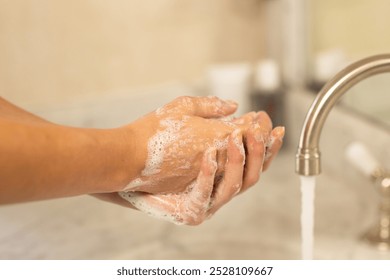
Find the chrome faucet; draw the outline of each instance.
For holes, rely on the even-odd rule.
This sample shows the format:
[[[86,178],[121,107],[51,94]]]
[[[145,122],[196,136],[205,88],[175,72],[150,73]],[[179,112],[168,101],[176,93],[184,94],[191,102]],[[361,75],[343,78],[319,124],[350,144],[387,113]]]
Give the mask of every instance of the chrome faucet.
[[[321,132],[325,121],[329,113],[341,96],[349,89],[360,81],[373,75],[386,72],[390,72],[390,54],[383,54],[366,58],[356,62],[341,71],[322,88],[312,105],[306,117],[300,138],[299,145],[296,156],[296,173],[306,176],[312,176],[321,174],[321,157],[319,147],[319,141]]]

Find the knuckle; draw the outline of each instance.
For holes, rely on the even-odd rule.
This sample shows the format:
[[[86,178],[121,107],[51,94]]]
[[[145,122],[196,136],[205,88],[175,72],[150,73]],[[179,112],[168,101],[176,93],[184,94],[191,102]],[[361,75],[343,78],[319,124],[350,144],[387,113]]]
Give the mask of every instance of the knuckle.
[[[228,199],[230,200],[231,198],[239,193],[241,189],[242,184],[240,183],[236,183],[238,184],[234,184],[232,187],[232,196]]]
[[[199,216],[198,216],[191,218],[189,217],[184,220],[183,219],[183,224],[189,226],[195,226],[199,225],[203,222],[203,218]]]
[[[253,149],[251,150],[251,154],[252,153],[254,157],[258,158],[259,157],[261,158],[264,154],[265,148],[264,150],[264,145],[261,143],[257,143],[253,145]]]
[[[256,174],[254,174],[249,177],[248,176],[247,183],[246,185],[249,187],[252,186],[258,182],[260,178],[260,176],[257,172]]]
[[[207,97],[209,101],[214,102],[220,101],[220,99],[216,96],[209,96]]]
[[[192,105],[193,103],[193,97],[187,96],[181,96],[179,97],[178,97],[174,100],[178,103],[185,106]]]
[[[239,151],[232,153],[231,152],[228,156],[228,162],[232,163],[233,164],[243,164],[245,160],[245,155],[239,148]]]
[[[204,221],[202,217],[198,217],[194,219],[193,218],[191,225],[194,226],[200,225]]]
[[[217,167],[218,167],[216,162],[209,162],[208,165],[204,166],[201,171],[201,172],[206,178],[210,178],[215,176],[215,171],[216,173]]]
[[[233,157],[234,162],[237,163],[242,164],[245,160],[245,155],[243,153],[239,152],[238,154]]]

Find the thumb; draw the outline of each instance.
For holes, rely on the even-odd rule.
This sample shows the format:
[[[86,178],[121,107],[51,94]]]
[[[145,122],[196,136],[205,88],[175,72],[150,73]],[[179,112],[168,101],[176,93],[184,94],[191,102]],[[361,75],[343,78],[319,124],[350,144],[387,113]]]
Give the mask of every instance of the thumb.
[[[191,115],[207,118],[213,118],[224,117],[233,114],[236,110],[239,105],[235,102],[230,100],[226,101],[214,96],[210,96],[206,97],[179,97],[177,100],[178,104],[176,105],[180,106],[184,113]]]

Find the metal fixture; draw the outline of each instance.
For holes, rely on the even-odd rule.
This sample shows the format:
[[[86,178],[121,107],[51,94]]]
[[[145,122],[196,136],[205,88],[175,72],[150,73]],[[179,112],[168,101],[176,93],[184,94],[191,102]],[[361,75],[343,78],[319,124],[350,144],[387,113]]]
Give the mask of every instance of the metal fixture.
[[[366,58],[356,62],[341,71],[322,88],[317,97],[311,106],[305,120],[301,134],[298,149],[296,155],[296,173],[305,176],[312,176],[321,174],[321,156],[319,148],[319,141],[324,123],[330,111],[345,92],[360,81],[377,74],[390,72],[390,54],[383,54]],[[370,175],[374,180],[380,193],[379,217],[375,225],[364,235],[364,239],[383,250],[390,250],[390,173],[380,169],[374,169]]]
[[[301,175],[310,176],[319,175],[321,172],[321,157],[319,147],[319,141],[322,129],[327,116],[342,95],[349,89],[360,81],[368,77],[385,72],[390,72],[390,54],[383,54],[366,58],[356,62],[341,71],[322,88],[312,105],[306,117],[302,131],[296,156],[296,172]]]
[[[380,250],[390,250],[390,172],[381,172],[383,173],[373,174],[373,178],[377,189],[380,193],[379,216],[375,224],[368,232],[364,234],[363,238],[371,244],[375,246]]]

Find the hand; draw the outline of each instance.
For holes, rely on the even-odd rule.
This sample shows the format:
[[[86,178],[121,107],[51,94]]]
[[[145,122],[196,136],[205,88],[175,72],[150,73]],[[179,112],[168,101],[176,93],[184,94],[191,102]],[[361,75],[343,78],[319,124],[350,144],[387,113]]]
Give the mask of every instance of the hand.
[[[263,112],[254,113],[253,111],[241,117],[233,120],[234,123],[242,125],[244,124],[249,125],[250,128],[245,131],[244,136],[244,145],[246,149],[246,160],[244,173],[243,184],[241,192],[242,192],[255,184],[260,178],[261,171],[266,171],[271,163],[278,153],[282,145],[285,130],[284,127],[277,127],[272,130],[272,123],[267,113]]]
[[[218,169],[223,170],[223,164],[226,157],[226,148],[228,136],[237,128],[246,129],[247,124],[236,124],[220,119],[233,113],[237,107],[236,103],[223,101],[215,97],[181,97],[134,122],[130,125],[123,128],[124,132],[129,131],[129,137],[136,140],[136,151],[128,156],[137,162],[137,174],[129,179],[129,184],[119,191],[140,191],[150,193],[175,193],[184,191],[189,184],[193,182],[199,172],[202,155],[206,149],[213,147],[217,150]]]
[[[227,148],[229,144],[229,136],[235,131],[241,135],[243,144],[240,153],[246,157],[240,189],[240,193],[258,181],[260,170],[266,168],[278,149],[267,146],[278,128],[271,132],[272,126],[268,116],[263,113],[251,113],[229,122],[225,117],[233,113],[237,106],[234,102],[227,102],[214,97],[181,97],[154,112],[125,127],[110,129],[92,129],[63,126],[44,120],[0,98],[0,149],[3,153],[0,162],[0,177],[2,178],[0,186],[0,203],[10,203],[95,193],[100,193],[99,197],[121,204],[131,205],[116,193],[122,191],[140,192],[159,195],[165,194],[182,193],[193,184],[201,170],[202,157],[207,150],[212,149],[216,151],[217,170],[214,175],[214,190],[226,178],[230,177],[230,172],[225,173],[225,166],[229,166],[227,159]],[[280,145],[282,141],[274,141],[273,147]],[[22,171],[25,176],[18,176]]]
[[[199,174],[197,178],[193,183],[189,185],[185,191],[174,194],[150,194],[139,192],[120,192],[119,195],[128,201],[137,209],[157,218],[163,219],[177,224],[198,225],[210,217],[220,208],[229,201],[236,195],[244,190],[245,186],[242,181],[249,182],[249,180],[245,180],[244,171],[245,157],[242,136],[239,130],[235,130],[229,137],[227,152],[227,161],[225,167],[225,175],[221,181],[217,183],[215,181],[215,176],[217,169],[216,154],[216,150],[212,148],[208,149],[204,154]],[[283,136],[283,129],[277,129],[274,133],[278,139],[272,143],[280,143]],[[252,143],[256,151],[265,150],[265,148],[259,141],[255,139],[256,143]],[[275,155],[280,148],[280,144],[273,144],[270,148]],[[259,149],[262,145],[264,149]]]
[[[182,152],[180,156],[175,159],[180,163],[175,167],[182,171],[182,176],[187,176],[188,183],[183,185],[183,181],[176,185],[176,190],[171,186],[178,177],[173,175],[168,165],[167,169],[159,171],[154,178],[161,178],[155,182],[165,183],[162,189],[159,184],[142,184],[148,180],[143,171],[143,178],[138,177],[131,182],[125,192],[102,194],[94,195],[99,198],[129,207],[135,208],[161,218],[167,219],[174,223],[195,225],[200,223],[213,214],[236,195],[243,192],[256,183],[259,179],[261,171],[266,169],[281,147],[284,132],[284,128],[278,127],[273,130],[271,121],[266,113],[262,112],[256,113],[252,112],[231,121],[216,119],[206,119],[201,117],[222,117],[232,112],[225,106],[225,111],[212,108],[217,101],[220,105],[221,100],[214,98],[181,98],[140,119],[138,127],[145,128],[151,128],[145,123],[156,123],[156,115],[158,115],[160,124],[177,119],[187,119],[189,127],[185,130],[180,130],[180,126],[176,127],[177,131],[173,130],[176,134],[173,139],[183,139],[190,129],[192,134],[186,137],[195,138],[200,136],[197,149],[192,150],[202,158],[201,163],[194,162],[194,168],[181,170],[180,160],[187,160]],[[199,116],[190,117],[197,106]],[[185,149],[191,155],[191,149]],[[223,129],[217,133],[215,129]],[[164,180],[164,176],[168,176],[168,180]],[[207,124],[207,128],[201,125]],[[188,144],[184,140],[182,144]],[[175,162],[171,157],[170,161]],[[156,175],[152,173],[148,176]],[[183,149],[184,145],[179,147]]]

